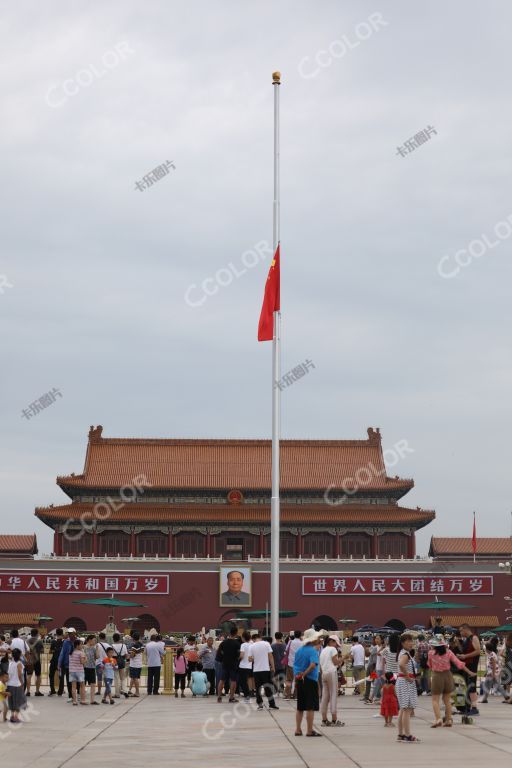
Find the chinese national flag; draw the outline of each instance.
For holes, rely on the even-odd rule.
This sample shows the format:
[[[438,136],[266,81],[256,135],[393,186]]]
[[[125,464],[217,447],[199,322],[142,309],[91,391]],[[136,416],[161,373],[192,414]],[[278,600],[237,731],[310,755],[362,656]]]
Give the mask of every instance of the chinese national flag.
[[[263,303],[260,316],[258,328],[258,341],[273,340],[273,313],[280,310],[280,245],[278,244],[273,261],[270,266],[266,282]]]
[[[475,556],[477,549],[476,526],[476,514],[474,513],[473,527],[472,542],[472,551]]]

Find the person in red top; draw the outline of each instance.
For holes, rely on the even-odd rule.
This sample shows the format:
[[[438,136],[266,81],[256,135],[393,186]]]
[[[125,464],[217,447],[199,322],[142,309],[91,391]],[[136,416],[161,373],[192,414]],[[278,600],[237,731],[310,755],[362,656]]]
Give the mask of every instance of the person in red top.
[[[438,635],[430,642],[431,648],[428,655],[428,666],[432,671],[431,685],[432,703],[435,719],[431,727],[436,728],[442,726],[451,727],[453,723],[452,714],[451,695],[455,688],[451,666],[452,664],[464,671],[470,676],[476,676],[448,647],[442,635]],[[445,720],[444,725],[441,715],[440,702],[442,695],[445,708]]]
[[[395,691],[394,676],[392,672],[386,672],[385,677],[386,682],[383,685],[381,691],[381,702],[380,713],[385,719],[385,727],[394,727],[393,718],[394,716],[398,716],[399,712],[398,700]]]

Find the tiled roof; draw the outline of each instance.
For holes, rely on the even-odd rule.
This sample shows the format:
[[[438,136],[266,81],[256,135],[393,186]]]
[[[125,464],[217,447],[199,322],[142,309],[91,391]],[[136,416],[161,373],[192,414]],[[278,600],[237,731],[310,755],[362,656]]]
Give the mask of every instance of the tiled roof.
[[[102,438],[102,427],[91,428],[83,475],[58,476],[57,483],[63,487],[116,488],[134,483],[134,479],[143,474],[152,488],[195,489],[265,489],[271,487],[271,440],[234,440]],[[299,489],[353,488],[407,492],[414,484],[412,480],[387,477],[382,450],[380,432],[369,428],[367,440],[281,440],[281,489]]]
[[[446,555],[473,555],[472,542],[472,538],[442,537],[432,537],[431,541],[430,550],[431,556]],[[510,556],[512,553],[512,537],[492,538],[483,538],[477,537],[477,543],[476,552],[477,556],[482,555],[496,555]]]
[[[0,613],[0,626],[2,626],[14,629],[26,626],[38,625],[40,614],[32,613]]]
[[[30,535],[0,535],[0,554],[13,553],[22,553],[37,554],[37,542],[35,534]]]
[[[38,518],[49,524],[71,520],[79,521],[81,515],[85,513],[85,520],[90,521],[96,519],[101,522],[168,523],[229,522],[270,524],[270,505],[193,505],[137,503],[128,503],[106,515],[108,510],[104,503],[99,507],[97,516],[93,512],[95,505],[91,503],[76,503],[55,507],[37,508],[35,513]],[[327,523],[349,523],[355,526],[373,524],[392,524],[410,525],[418,529],[435,518],[435,512],[416,509],[409,509],[397,506],[375,504],[369,505],[350,504],[335,506],[310,504],[292,505],[283,505],[281,507],[281,523],[292,523],[318,524]]]
[[[471,627],[476,628],[493,628],[499,626],[499,621],[497,616],[474,616],[462,615],[456,616],[443,614],[442,617],[443,625],[457,628],[463,624],[467,624]],[[435,626],[435,617],[431,616],[431,626]]]

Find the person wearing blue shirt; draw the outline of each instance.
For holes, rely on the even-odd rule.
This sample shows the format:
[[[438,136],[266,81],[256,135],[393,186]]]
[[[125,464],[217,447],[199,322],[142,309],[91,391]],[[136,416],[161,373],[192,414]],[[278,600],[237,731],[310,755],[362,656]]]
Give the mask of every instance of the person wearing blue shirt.
[[[321,643],[322,633],[317,632],[313,629],[309,629],[304,632],[303,639],[303,645],[296,651],[293,668],[296,686],[297,696],[296,729],[295,736],[302,736],[302,722],[304,713],[306,713],[307,737],[320,737],[322,734],[314,730],[313,725],[315,711],[319,711],[319,691],[318,687],[319,667],[319,652],[318,648]]]
[[[191,689],[194,696],[200,695],[202,696],[206,696],[210,685],[206,674],[203,670],[202,665],[198,662],[197,669],[191,673]]]
[[[76,630],[71,627],[67,629],[68,638],[63,642],[58,661],[58,667],[59,675],[61,678],[65,676],[68,692],[68,702],[72,702],[72,685],[69,679],[69,657],[73,649],[73,645],[76,638]]]

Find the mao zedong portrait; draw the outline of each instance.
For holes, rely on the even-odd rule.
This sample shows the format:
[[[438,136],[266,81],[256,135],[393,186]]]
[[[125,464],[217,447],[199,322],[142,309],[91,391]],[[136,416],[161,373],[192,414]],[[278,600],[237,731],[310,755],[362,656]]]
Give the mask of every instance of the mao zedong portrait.
[[[227,584],[227,590],[221,593],[221,606],[235,605],[246,606],[251,606],[251,597],[250,593],[244,590],[244,581],[245,575],[243,570],[229,570],[225,576]]]

